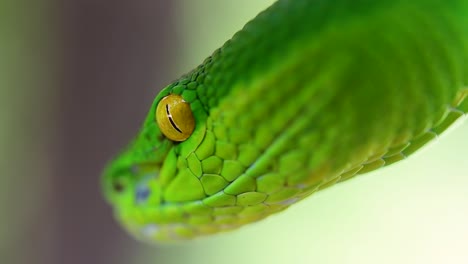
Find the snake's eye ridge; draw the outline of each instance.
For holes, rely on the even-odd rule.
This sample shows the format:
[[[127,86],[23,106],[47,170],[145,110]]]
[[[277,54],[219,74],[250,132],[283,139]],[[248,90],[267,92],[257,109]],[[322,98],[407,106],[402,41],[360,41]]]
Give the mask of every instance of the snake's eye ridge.
[[[161,99],[161,100],[158,104],[156,111],[156,120],[162,133],[169,139],[175,141],[180,142],[186,140],[192,133],[194,129],[195,125],[195,121],[189,104],[185,102],[181,95],[171,94]]]

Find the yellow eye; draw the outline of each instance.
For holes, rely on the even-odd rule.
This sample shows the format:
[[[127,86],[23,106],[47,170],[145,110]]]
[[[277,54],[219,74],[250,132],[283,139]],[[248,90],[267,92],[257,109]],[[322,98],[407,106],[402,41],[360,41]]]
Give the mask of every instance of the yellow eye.
[[[193,115],[189,104],[183,100],[183,98],[179,95],[171,94],[163,98],[162,98],[157,107],[156,112],[156,120],[159,126],[161,131],[165,136],[171,140],[180,142],[186,140],[192,133],[195,127],[195,123]]]

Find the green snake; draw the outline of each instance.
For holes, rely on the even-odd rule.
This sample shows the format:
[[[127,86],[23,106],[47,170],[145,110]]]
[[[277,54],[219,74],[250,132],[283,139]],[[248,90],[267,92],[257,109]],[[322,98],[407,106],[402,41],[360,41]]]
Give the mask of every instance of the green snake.
[[[400,0],[386,1],[364,0],[279,0],[252,20],[196,68],[161,90],[154,100],[140,132],[127,148],[106,167],[103,179],[104,192],[120,223],[137,238],[146,241],[166,241],[187,239],[234,229],[265,218],[280,211],[318,191],[358,175],[389,165],[405,158],[436,137],[468,111],[468,49],[468,0]]]

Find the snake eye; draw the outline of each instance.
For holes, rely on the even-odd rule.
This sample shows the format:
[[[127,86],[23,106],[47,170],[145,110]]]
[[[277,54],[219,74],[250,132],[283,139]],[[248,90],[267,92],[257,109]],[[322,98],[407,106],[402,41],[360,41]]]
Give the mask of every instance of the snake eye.
[[[179,95],[171,94],[161,99],[157,107],[156,112],[156,120],[159,126],[161,131],[165,136],[171,140],[180,142],[186,140],[190,136],[194,129],[195,123],[193,115],[189,104],[183,100],[183,98]]]

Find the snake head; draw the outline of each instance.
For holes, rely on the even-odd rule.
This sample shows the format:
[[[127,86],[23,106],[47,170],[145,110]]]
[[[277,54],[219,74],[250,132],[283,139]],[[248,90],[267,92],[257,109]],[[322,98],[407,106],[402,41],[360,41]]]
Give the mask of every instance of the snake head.
[[[297,163],[304,158],[303,153],[293,151],[282,160],[279,166],[274,165],[277,159],[264,152],[274,139],[270,134],[269,123],[263,119],[264,112],[273,109],[277,100],[284,98],[281,94],[273,93],[269,102],[252,115],[243,114],[250,105],[258,99],[253,95],[243,99],[222,101],[217,108],[202,95],[206,86],[195,79],[205,73],[201,70],[189,75],[191,79],[183,78],[163,89],[155,99],[142,129],[137,137],[124,152],[114,159],[105,170],[103,181],[105,196],[113,208],[119,222],[138,239],[152,242],[182,240],[234,229],[246,224],[262,219],[273,213],[280,211],[314,190],[316,186],[308,189],[301,183],[286,183],[285,176],[278,170],[288,171],[294,173],[302,168],[293,168],[288,165],[288,159]],[[231,122],[253,123],[261,127],[260,132],[253,126],[243,126]],[[278,121],[283,122],[284,111],[275,111]],[[189,136],[177,137],[187,131]],[[278,127],[277,135],[281,133],[282,128]],[[290,111],[289,115],[296,115],[295,111]],[[289,144],[291,148],[297,147]]]
[[[103,184],[106,199],[113,207],[117,219],[129,232],[139,239],[152,242],[185,239],[241,226],[235,214],[244,208],[236,204],[235,196],[224,193],[225,189],[245,167],[231,168],[223,168],[223,159],[215,154],[216,140],[208,120],[206,111],[201,102],[188,87],[198,87],[198,84],[182,79],[168,86],[156,97],[142,129],[137,137],[124,152],[114,159],[104,171]]]

